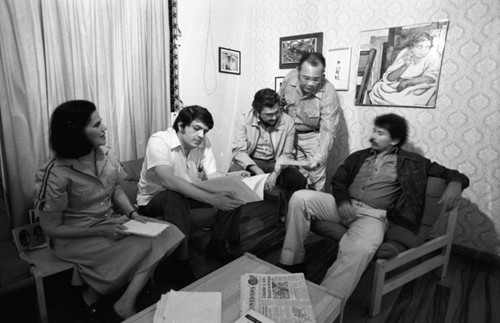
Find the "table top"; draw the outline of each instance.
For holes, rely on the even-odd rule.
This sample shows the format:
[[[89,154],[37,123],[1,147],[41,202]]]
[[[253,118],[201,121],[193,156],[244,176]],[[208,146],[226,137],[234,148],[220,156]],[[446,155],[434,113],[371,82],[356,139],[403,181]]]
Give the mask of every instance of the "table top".
[[[222,322],[235,322],[240,316],[240,283],[241,275],[245,273],[275,274],[288,272],[278,267],[264,261],[249,253],[245,253],[244,255],[230,263],[207,275],[182,289],[184,291],[222,291]],[[341,312],[342,302],[340,298],[325,288],[313,283],[306,281],[310,297],[318,323],[327,322],[333,322]],[[156,304],[154,304],[129,318],[125,322],[153,323],[156,308]]]

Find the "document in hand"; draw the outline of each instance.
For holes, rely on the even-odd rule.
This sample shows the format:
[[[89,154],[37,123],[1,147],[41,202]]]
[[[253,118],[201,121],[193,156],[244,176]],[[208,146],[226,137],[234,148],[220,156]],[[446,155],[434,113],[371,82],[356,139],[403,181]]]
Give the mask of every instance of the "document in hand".
[[[249,203],[263,200],[264,188],[265,183],[269,174],[263,174],[245,178],[243,179],[237,176],[228,176],[218,177],[204,181],[193,183],[197,187],[211,193],[228,192],[234,192],[234,198],[244,201],[245,203]]]
[[[242,314],[252,309],[264,315],[277,323],[294,322],[315,323],[316,321],[313,308],[310,299],[305,279],[303,274],[250,274],[248,273],[241,276],[241,292],[240,309]]]
[[[158,302],[154,318],[154,323],[204,322],[209,323],[220,323],[222,319],[222,292],[196,292],[170,291],[169,293],[162,295],[160,301]]]
[[[136,235],[147,237],[154,237],[158,235],[166,229],[170,225],[166,223],[152,222],[141,223],[140,221],[130,220],[123,225],[127,228],[127,232]]]

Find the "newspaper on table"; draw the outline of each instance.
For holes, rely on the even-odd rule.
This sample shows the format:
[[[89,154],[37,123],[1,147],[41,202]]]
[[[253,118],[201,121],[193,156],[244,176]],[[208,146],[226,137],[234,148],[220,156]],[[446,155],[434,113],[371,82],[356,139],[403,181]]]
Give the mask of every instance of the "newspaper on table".
[[[193,322],[216,323],[221,323],[222,317],[222,292],[201,292],[171,291],[166,294],[163,294],[157,304],[156,311],[154,317],[153,323],[184,323]]]
[[[303,273],[295,274],[254,274],[248,273],[241,276],[241,313],[245,313],[252,309],[264,315],[277,323],[293,322],[308,323],[315,323],[316,321],[312,305],[310,299],[305,279]]]

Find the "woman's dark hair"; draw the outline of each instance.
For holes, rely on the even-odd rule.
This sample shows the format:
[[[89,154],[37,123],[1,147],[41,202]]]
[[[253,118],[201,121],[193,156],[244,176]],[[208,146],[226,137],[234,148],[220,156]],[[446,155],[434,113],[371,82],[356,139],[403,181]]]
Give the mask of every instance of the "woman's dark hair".
[[[267,88],[259,90],[254,96],[254,99],[252,103],[252,106],[254,110],[258,113],[260,113],[264,107],[267,107],[271,108],[280,103],[280,98],[278,94],[274,90]]]
[[[320,53],[314,52],[311,52],[303,54],[299,62],[298,68],[299,72],[304,62],[308,62],[311,66],[315,67],[319,65],[320,63],[325,69],[326,67],[326,62],[324,56]]]
[[[83,100],[68,101],[58,106],[54,111],[51,118],[50,133],[50,145],[57,157],[70,158],[77,158],[89,154],[93,147],[86,135],[84,129],[89,124],[92,113],[97,110],[95,106],[92,102]]]
[[[188,106],[181,109],[177,117],[174,122],[173,127],[177,133],[179,130],[179,122],[185,127],[190,125],[193,120],[198,120],[204,123],[209,129],[213,129],[214,122],[211,114],[207,109],[197,105],[191,105],[193,106]]]
[[[390,113],[392,114],[381,115],[376,117],[374,122],[375,126],[385,129],[388,131],[392,139],[399,139],[397,146],[399,147],[405,144],[408,138],[408,127],[406,119],[398,115]]]
[[[421,33],[416,34],[406,43],[406,47],[411,48],[417,44],[423,41],[429,41],[431,44],[431,48],[433,44],[433,37],[428,34],[429,33],[423,32]]]

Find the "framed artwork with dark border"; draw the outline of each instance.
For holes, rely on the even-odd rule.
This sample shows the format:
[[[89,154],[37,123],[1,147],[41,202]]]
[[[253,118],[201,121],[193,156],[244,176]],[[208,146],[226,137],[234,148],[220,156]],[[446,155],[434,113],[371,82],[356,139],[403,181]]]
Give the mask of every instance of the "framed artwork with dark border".
[[[279,69],[289,69],[297,67],[300,60],[303,54],[310,52],[315,52],[322,53],[323,37],[323,32],[318,32],[320,33],[315,33],[291,36],[281,37],[279,41],[280,48]]]
[[[449,24],[449,20],[444,20],[415,25],[401,26],[374,30],[362,31],[360,43],[355,104],[360,105],[400,107],[435,108],[436,104],[442,63]]]
[[[224,73],[240,75],[241,67],[241,55],[240,51],[235,50],[221,47],[219,47],[219,72]]]
[[[277,93],[278,92],[284,79],[284,76],[278,76],[280,77],[275,77],[275,82],[274,89]]]

